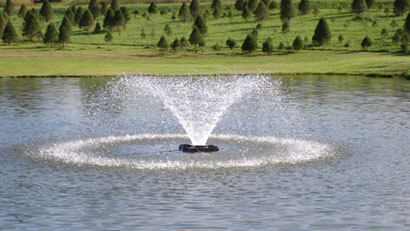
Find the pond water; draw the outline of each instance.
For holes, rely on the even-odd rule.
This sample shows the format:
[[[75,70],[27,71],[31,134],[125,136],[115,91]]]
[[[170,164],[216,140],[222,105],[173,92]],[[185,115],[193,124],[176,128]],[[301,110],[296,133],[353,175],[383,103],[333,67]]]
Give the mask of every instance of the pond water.
[[[262,230],[409,230],[410,224],[410,81],[359,77],[323,76],[271,77],[253,76],[267,81],[252,93],[248,92],[235,101],[221,114],[207,142],[221,147],[220,152],[190,154],[178,152],[178,144],[191,142],[180,121],[159,96],[141,93],[141,88],[132,88],[123,93],[119,83],[127,77],[101,78],[62,78],[0,79],[0,226],[2,230],[191,230],[195,229]],[[212,76],[205,83],[213,84]],[[173,77],[177,81],[188,77]]]

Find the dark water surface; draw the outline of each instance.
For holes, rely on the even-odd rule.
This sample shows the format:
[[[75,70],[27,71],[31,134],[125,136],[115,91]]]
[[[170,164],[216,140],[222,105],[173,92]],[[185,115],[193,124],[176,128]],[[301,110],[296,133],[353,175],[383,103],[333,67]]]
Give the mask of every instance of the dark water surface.
[[[0,230],[216,230],[410,230],[410,81],[356,77],[322,77],[302,76],[281,78],[281,94],[285,99],[282,106],[286,108],[297,107],[287,119],[277,116],[274,110],[264,115],[259,114],[264,101],[270,100],[260,95],[257,102],[250,99],[232,106],[218,124],[210,141],[224,148],[220,153],[191,155],[173,151],[178,144],[188,142],[183,130],[173,115],[155,98],[143,98],[118,103],[97,93],[110,79],[82,78],[0,79]]]

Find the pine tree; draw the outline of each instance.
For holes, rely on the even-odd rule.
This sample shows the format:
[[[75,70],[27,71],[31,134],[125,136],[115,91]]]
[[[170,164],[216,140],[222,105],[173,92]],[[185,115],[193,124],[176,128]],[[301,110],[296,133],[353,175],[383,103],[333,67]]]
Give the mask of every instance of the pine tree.
[[[272,0],[269,5],[269,9],[272,10],[276,9],[278,7],[278,3],[277,5],[276,1]]]
[[[282,21],[290,21],[294,16],[295,18],[295,9],[291,0],[281,0],[280,9],[280,17]]]
[[[25,21],[23,29],[23,36],[26,37],[27,37],[32,41],[34,37],[38,37],[41,36],[41,31],[39,22],[37,18],[34,13],[29,13],[29,14],[26,21]]]
[[[120,31],[120,27],[124,25],[124,17],[121,10],[117,10],[115,13],[114,18],[114,27],[117,27],[117,30]]]
[[[42,6],[40,10],[40,14],[41,18],[46,20],[46,22],[47,22],[53,18],[54,14],[54,12],[48,0],[44,0]]]
[[[178,38],[174,38],[176,39],[171,43],[171,46],[172,50],[176,51],[179,50],[177,49],[181,47],[181,43],[179,39]]]
[[[156,1],[152,1],[148,9],[148,13],[152,14],[156,14],[157,12],[157,6],[155,2]]]
[[[289,23],[286,21],[284,22],[283,23],[281,29],[284,34],[286,35],[286,33],[288,33],[290,29]]]
[[[104,28],[108,28],[109,31],[111,31],[114,27],[115,26],[114,19],[115,14],[113,10],[112,9],[108,9],[103,22],[103,26]]]
[[[108,30],[104,38],[105,42],[111,42],[113,38],[111,32],[109,31]]]
[[[97,22],[95,27],[93,31],[94,34],[98,34],[102,32],[102,30],[101,26],[99,22]]]
[[[246,52],[250,53],[257,49],[257,39],[253,36],[250,33],[245,39],[241,47],[242,51],[246,51]]]
[[[297,51],[301,50],[303,47],[303,42],[300,36],[298,35],[293,42],[293,49]]]
[[[317,26],[315,30],[314,36],[312,37],[312,41],[321,46],[324,44],[325,44],[331,40],[331,33],[326,21],[323,17],[319,21]]]
[[[226,45],[231,49],[231,51],[235,48],[236,44],[236,41],[230,38],[229,37],[226,41]]]
[[[207,27],[203,18],[201,15],[198,15],[194,23],[194,27],[197,27],[200,31],[202,35],[206,34],[207,32]]]
[[[163,36],[162,35],[157,45],[160,49],[162,55],[164,55],[165,51],[169,48],[169,45],[166,38]]]
[[[353,0],[352,5],[351,3],[351,8],[353,13],[360,14],[368,10],[366,0]]]
[[[60,43],[61,48],[64,48],[65,44],[70,42],[71,30],[71,24],[68,18],[66,17],[65,16],[59,28],[58,43]]]
[[[111,8],[114,12],[118,10],[120,6],[119,5],[119,0],[112,0],[111,4]]]
[[[181,37],[180,41],[181,45],[181,48],[184,48],[188,46],[189,44],[186,38],[183,36],[184,37]]]
[[[242,18],[243,18],[247,21],[248,21],[248,17],[249,19],[251,13],[248,7],[246,6],[244,6],[242,14]]]
[[[258,7],[257,7],[255,12],[256,16],[259,21],[262,21],[268,18],[269,14],[269,13],[264,2],[262,0],[258,5]]]
[[[19,10],[18,15],[19,18],[25,18],[25,17],[27,13],[27,8],[25,4],[22,4]]]
[[[11,22],[12,21],[8,21],[8,23],[7,23],[2,36],[2,40],[8,44],[9,46],[12,42],[16,42],[18,41],[18,37],[16,32]]]
[[[272,39],[269,37],[263,42],[262,47],[262,51],[268,54],[271,54],[273,52],[274,48],[273,49]]]
[[[243,1],[245,0],[236,0],[235,4],[234,5],[235,9],[239,11],[243,11],[244,3]]]
[[[400,16],[401,16],[408,12],[410,8],[410,0],[395,0],[394,3],[394,11],[395,15]]]
[[[72,25],[78,25],[80,20],[84,13],[83,9],[80,7],[78,7],[76,12],[75,15],[74,20],[74,24]]]
[[[108,8],[108,7],[107,3],[103,1],[102,3],[101,1],[100,14],[101,15],[105,16],[107,12]]]
[[[367,8],[369,9],[373,8],[374,4],[375,4],[375,0],[366,0]]]
[[[186,3],[184,3],[186,2],[182,3],[181,7],[180,7],[178,15],[181,21],[185,23],[185,22],[189,20],[190,16],[190,11]]]
[[[194,27],[193,30],[190,35],[189,40],[190,44],[196,47],[203,41],[202,35],[200,31],[197,27]]]
[[[409,35],[410,33],[410,13],[409,13],[406,18],[404,26],[404,31],[406,31]]]
[[[94,17],[92,13],[88,8],[84,13],[79,22],[79,27],[87,31],[91,29],[94,24]]]
[[[131,16],[129,12],[127,7],[120,7],[120,9],[123,15],[124,19],[124,29],[127,23],[128,25],[129,20],[130,22]]]
[[[4,28],[5,28],[6,21],[4,17],[0,14],[0,38],[2,37]]]
[[[89,2],[88,8],[91,12],[95,20],[99,15],[100,13],[100,4],[96,1],[98,0],[90,0],[90,4]]]
[[[7,0],[6,3],[5,7],[4,8],[4,12],[8,14],[8,16],[12,16],[14,12],[14,6],[12,2],[12,0]],[[13,28],[14,30],[14,27]]]
[[[64,15],[69,19],[71,24],[74,24],[75,22],[75,16],[74,12],[73,12],[71,7],[68,7],[70,8],[66,8],[68,9],[66,10]]]
[[[52,48],[54,44],[57,41],[58,37],[58,33],[56,29],[54,24],[52,23],[50,23],[47,27],[45,35],[43,41],[44,44],[50,44]]]
[[[193,19],[197,19],[196,18],[200,13],[200,4],[199,0],[192,0],[189,7],[191,15]]]
[[[217,8],[221,9],[222,8],[222,4],[221,0],[212,0],[211,7],[211,9],[215,9]]]
[[[361,45],[362,49],[367,50],[372,44],[372,43],[369,37],[367,36],[362,40]]]
[[[299,11],[301,15],[305,15],[309,14],[309,13],[311,10],[311,6],[309,0],[301,0],[298,6]]]
[[[169,24],[166,24],[164,28],[164,32],[168,35],[171,35],[172,33],[172,29]]]
[[[258,5],[259,0],[248,0],[247,5],[247,6],[252,13],[256,8]]]
[[[212,14],[215,19],[218,19],[220,16],[221,13],[220,10],[221,12],[220,8],[217,8],[213,9],[213,10]]]

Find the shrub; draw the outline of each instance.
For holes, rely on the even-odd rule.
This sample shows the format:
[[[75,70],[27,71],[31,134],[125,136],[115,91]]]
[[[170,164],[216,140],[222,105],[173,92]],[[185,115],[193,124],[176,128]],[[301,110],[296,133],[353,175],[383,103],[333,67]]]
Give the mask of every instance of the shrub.
[[[273,52],[274,48],[273,49],[272,39],[269,37],[263,42],[262,47],[262,51],[268,54],[271,54]]]
[[[301,50],[303,47],[303,42],[300,36],[298,35],[293,42],[293,49],[297,51]]]

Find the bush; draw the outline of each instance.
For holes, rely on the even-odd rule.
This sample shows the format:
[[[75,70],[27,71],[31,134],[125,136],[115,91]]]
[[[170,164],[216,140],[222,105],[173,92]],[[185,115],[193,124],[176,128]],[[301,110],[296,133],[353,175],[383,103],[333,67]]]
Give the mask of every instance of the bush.
[[[262,47],[262,51],[268,54],[271,54],[273,52],[274,48],[273,47],[272,40],[269,36],[266,40],[266,41],[263,42]]]
[[[293,49],[297,51],[301,50],[303,47],[303,42],[300,36],[298,35],[293,42]]]
[[[226,45],[232,50],[236,47],[236,43],[235,40],[234,40],[230,38],[229,37],[226,41]]]

